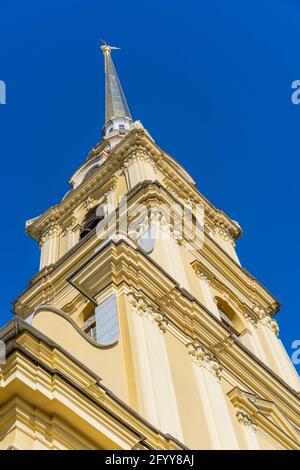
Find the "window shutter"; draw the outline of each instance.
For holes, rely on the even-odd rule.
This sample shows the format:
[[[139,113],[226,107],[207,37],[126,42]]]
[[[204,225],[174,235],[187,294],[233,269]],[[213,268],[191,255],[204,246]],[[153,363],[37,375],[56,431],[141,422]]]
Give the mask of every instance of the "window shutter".
[[[119,337],[119,331],[118,312],[116,294],[112,294],[104,301],[99,305],[95,308],[96,324],[96,336],[98,344],[105,346],[111,345],[117,341]]]

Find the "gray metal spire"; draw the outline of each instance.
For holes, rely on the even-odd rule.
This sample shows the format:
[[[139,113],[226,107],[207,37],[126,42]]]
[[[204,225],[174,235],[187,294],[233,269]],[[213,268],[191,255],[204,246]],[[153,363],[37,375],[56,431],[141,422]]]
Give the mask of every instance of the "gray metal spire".
[[[127,104],[126,99],[111,56],[111,51],[118,48],[105,44],[101,48],[104,56],[106,85],[105,108],[105,123],[103,131],[104,135],[111,134],[117,132],[124,133],[128,131],[133,120]]]

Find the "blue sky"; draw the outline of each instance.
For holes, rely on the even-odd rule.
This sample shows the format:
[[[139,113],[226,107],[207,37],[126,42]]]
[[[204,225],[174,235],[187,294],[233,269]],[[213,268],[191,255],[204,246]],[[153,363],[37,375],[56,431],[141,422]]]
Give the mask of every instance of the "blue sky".
[[[25,221],[39,214],[61,199],[68,189],[67,180],[86,157],[89,150],[100,138],[104,115],[104,85],[103,60],[98,48],[100,37],[123,48],[113,56],[134,119],[140,119],[159,145],[181,162],[197,181],[198,189],[213,203],[241,224],[244,234],[238,245],[238,252],[243,265],[265,285],[283,304],[278,316],[282,340],[291,355],[291,342],[300,338],[298,297],[299,289],[299,197],[300,107],[291,103],[291,83],[300,78],[299,30],[300,4],[297,0],[220,0],[150,1],[53,0],[33,1],[0,0],[0,78],[7,84],[7,104],[0,107],[1,203],[2,227],[1,234],[1,271],[0,326],[10,318],[10,303],[26,286],[29,280],[38,271],[39,251],[36,243],[25,236],[24,227]]]

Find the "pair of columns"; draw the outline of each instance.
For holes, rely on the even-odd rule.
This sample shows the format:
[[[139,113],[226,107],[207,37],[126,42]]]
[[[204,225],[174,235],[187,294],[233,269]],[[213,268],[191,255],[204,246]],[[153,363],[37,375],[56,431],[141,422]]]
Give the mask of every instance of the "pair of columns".
[[[44,267],[56,262],[64,253],[68,251],[79,241],[80,225],[76,222],[76,218],[72,217],[71,221],[65,229],[64,233],[66,242],[62,243],[62,230],[58,224],[53,224],[41,238],[40,243],[41,252],[40,265],[40,269],[43,269]],[[116,206],[115,185],[114,185],[105,193],[105,203],[107,215],[114,210]],[[93,199],[89,198],[85,201],[85,206],[86,212],[90,210],[95,202]]]
[[[300,389],[300,383],[298,375],[280,339],[278,338],[279,330],[277,322],[260,307],[255,306],[253,310],[260,318],[255,325],[249,316],[245,318],[245,330],[240,339],[243,344],[252,352],[266,365],[272,369],[276,373],[289,385],[298,392]],[[207,309],[217,317],[220,321],[221,318],[210,287],[210,281],[207,275],[199,270],[196,273],[199,279],[199,285],[201,290],[203,302]]]
[[[136,386],[139,412],[154,425],[163,431],[171,434],[185,443],[181,422],[177,399],[170,366],[170,361],[175,359],[169,357],[166,345],[166,338],[167,324],[163,316],[155,311],[142,299],[131,294],[127,297],[129,301],[128,312],[130,341],[134,358],[133,363],[136,380]],[[230,413],[228,400],[222,388],[221,381],[222,369],[220,364],[212,353],[197,344],[187,344],[187,353],[191,358],[191,368],[185,373],[193,373],[197,390],[198,402],[205,420],[205,432],[209,432],[211,449],[239,449],[240,445],[237,439],[234,422]],[[255,430],[249,428],[243,423],[243,432],[245,436],[245,448],[254,449],[259,447],[255,437],[249,433]],[[201,427],[204,423],[199,423],[199,436]]]

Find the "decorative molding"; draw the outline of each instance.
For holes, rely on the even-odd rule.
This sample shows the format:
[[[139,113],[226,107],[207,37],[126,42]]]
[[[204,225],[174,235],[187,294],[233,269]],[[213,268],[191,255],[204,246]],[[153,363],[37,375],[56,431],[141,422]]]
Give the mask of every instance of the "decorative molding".
[[[208,282],[206,283],[211,284],[212,282],[212,277],[210,276],[205,272],[200,269],[196,269],[195,272],[196,276],[203,281]]]
[[[97,203],[98,203],[93,197],[89,196],[88,196],[86,200],[83,203],[83,207],[84,207],[86,211],[88,211],[93,208],[94,208]]]
[[[214,229],[214,232],[219,234],[220,237],[223,241],[228,242],[229,242],[234,248],[235,244],[234,240],[232,236],[229,232],[227,228],[225,228],[224,224],[219,222],[216,222],[216,225]]]
[[[134,294],[130,293],[128,295],[128,299],[131,305],[132,305],[132,309],[135,313],[139,315],[147,318],[151,321],[155,323],[162,332],[165,333],[167,329],[167,322],[165,318],[161,313],[155,312],[151,306],[145,302],[143,298],[134,296]]]
[[[49,240],[58,236],[60,232],[60,227],[58,223],[51,223],[50,227],[40,238],[39,242],[40,246],[43,246],[44,243]]]
[[[188,353],[192,358],[193,362],[199,366],[204,366],[208,370],[216,377],[220,379],[222,375],[222,367],[220,363],[214,355],[214,354],[202,346],[195,342],[196,343],[191,343],[187,344]]]
[[[272,319],[270,315],[265,315],[265,317],[261,320],[263,324],[266,324],[273,332],[278,338],[279,335],[279,331],[280,331],[278,323],[276,320]]]
[[[238,410],[236,414],[236,416],[239,422],[250,429],[255,432],[257,431],[257,425],[255,421],[246,413],[241,410]]]
[[[129,156],[123,163],[123,168],[126,169],[134,163],[137,162],[150,163],[153,168],[153,169],[156,173],[157,169],[155,163],[151,157],[142,149],[141,149],[135,153],[134,154]]]
[[[176,227],[172,221],[168,220],[168,217],[160,210],[154,207],[153,206],[150,213],[143,216],[136,221],[131,223],[131,228],[128,234],[132,239],[136,240],[138,239],[155,224],[158,224],[163,231],[171,238],[174,239],[179,245],[183,239],[181,232]]]
[[[256,304],[253,308],[253,310],[258,316],[261,323],[268,326],[278,338],[279,334],[279,330],[280,331],[279,327],[278,322],[274,319],[267,313],[265,309],[264,309],[260,306]]]
[[[232,336],[228,336],[228,337],[221,341],[220,341],[217,343],[212,347],[213,351],[218,353],[223,352],[227,350],[233,346],[235,342]]]
[[[107,196],[115,191],[117,187],[116,183],[115,182],[113,183],[112,184],[105,193],[104,195],[105,199]]]

